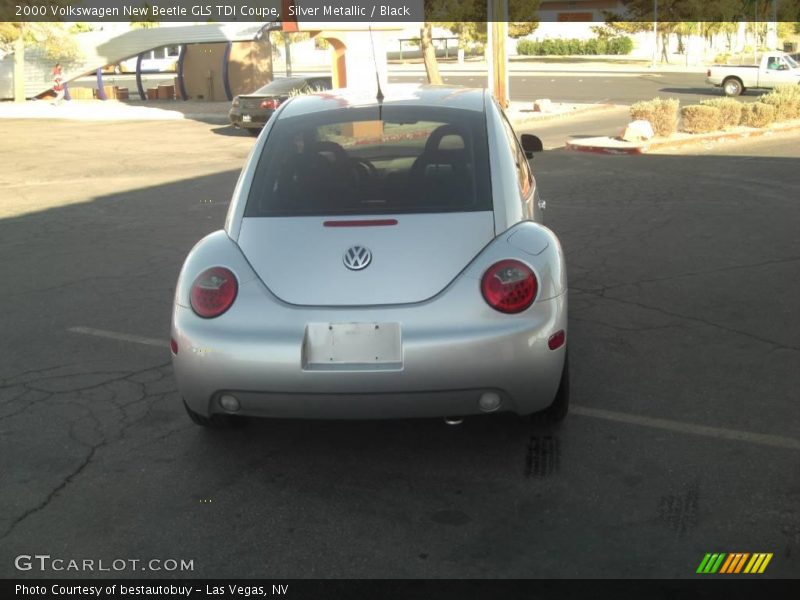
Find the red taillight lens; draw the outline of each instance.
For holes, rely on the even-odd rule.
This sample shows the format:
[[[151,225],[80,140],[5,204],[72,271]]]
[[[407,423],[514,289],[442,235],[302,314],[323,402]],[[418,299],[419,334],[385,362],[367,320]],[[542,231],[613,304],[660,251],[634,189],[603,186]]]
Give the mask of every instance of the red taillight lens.
[[[203,271],[195,280],[191,289],[191,305],[195,313],[204,318],[211,318],[219,316],[229,309],[236,297],[238,290],[238,283],[234,275],[230,270],[220,267],[215,267]]]
[[[260,107],[263,109],[273,110],[277,108],[279,104],[279,101],[272,99],[266,99],[261,102]]]
[[[171,337],[170,347],[173,354],[177,355],[178,351],[178,345],[175,339]]]
[[[488,304],[498,311],[506,313],[518,313],[528,308],[533,303],[539,285],[532,270],[522,262],[516,260],[508,259],[494,264],[486,272],[481,281],[481,290],[484,298]]]
[[[708,69],[707,72],[707,77],[710,77],[711,75],[711,69]]]

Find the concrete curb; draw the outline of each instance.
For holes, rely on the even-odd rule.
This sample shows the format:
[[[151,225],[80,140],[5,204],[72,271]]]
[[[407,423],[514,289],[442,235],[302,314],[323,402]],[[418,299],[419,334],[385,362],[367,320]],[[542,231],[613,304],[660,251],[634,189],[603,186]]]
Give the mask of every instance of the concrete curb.
[[[549,113],[533,113],[532,110],[530,115],[526,115],[520,116],[520,112],[509,115],[509,119],[514,127],[529,125],[533,123],[558,119],[563,119],[575,116],[614,108],[615,104],[590,104],[568,111]]]
[[[623,155],[644,154],[654,150],[676,148],[703,143],[712,143],[725,140],[734,140],[755,138],[774,133],[781,133],[800,130],[800,119],[785,124],[758,129],[748,129],[725,132],[705,134],[697,134],[677,139],[656,140],[652,142],[640,144],[621,142],[612,138],[592,138],[581,140],[566,140],[565,148],[576,151],[615,155],[625,154]]]

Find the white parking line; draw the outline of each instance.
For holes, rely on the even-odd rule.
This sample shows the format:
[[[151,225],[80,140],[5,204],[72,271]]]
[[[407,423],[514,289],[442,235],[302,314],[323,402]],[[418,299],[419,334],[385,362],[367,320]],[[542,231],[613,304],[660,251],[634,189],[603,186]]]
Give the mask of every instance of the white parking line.
[[[572,414],[637,425],[681,433],[686,433],[722,439],[741,441],[781,448],[800,450],[800,441],[792,438],[721,428],[704,426],[665,419],[647,417],[579,406],[571,406],[569,412]]]
[[[793,438],[722,428],[711,427],[665,419],[648,417],[618,412],[573,405],[569,408],[571,414],[681,433],[685,433],[715,438],[739,441],[787,449],[800,450],[800,441]],[[164,340],[79,326],[68,328],[69,332],[164,348],[168,347],[168,341]]]
[[[67,329],[68,331],[81,334],[107,338],[145,345],[155,346],[163,348],[168,348],[169,342],[165,340],[151,338],[130,334],[120,333],[85,327],[76,326]]]

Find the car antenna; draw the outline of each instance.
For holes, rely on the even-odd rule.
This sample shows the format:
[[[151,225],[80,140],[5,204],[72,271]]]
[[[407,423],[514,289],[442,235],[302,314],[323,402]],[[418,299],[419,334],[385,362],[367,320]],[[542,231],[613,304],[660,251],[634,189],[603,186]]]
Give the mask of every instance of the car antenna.
[[[376,57],[373,37],[372,33],[371,24],[368,25],[370,37],[371,47],[376,78],[377,88],[377,93],[376,98],[379,104],[379,110],[381,106],[384,99],[384,95],[381,88],[379,73],[377,65],[377,61]]]

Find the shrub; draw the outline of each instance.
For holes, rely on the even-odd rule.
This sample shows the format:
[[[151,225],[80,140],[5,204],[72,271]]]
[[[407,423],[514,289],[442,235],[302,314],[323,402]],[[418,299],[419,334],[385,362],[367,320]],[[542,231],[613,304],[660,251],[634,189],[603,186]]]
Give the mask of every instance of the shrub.
[[[800,85],[784,85],[776,87],[772,92],[761,97],[760,102],[771,105],[775,107],[775,121],[791,120],[800,117]]]
[[[653,127],[654,133],[660,136],[667,136],[676,132],[679,118],[679,100],[675,99],[654,98],[653,100],[634,103],[630,109],[631,118],[635,120],[642,119],[649,121]]]
[[[715,106],[697,105],[691,105],[681,108],[682,126],[682,130],[691,133],[705,133],[719,130],[722,126],[722,117],[721,110]]]
[[[633,48],[633,40],[626,36],[607,39],[592,39],[586,40],[557,38],[537,41],[521,39],[517,43],[517,52],[521,55],[535,55],[539,56],[554,55],[592,55],[613,54],[620,55],[629,54]]]
[[[522,39],[517,41],[517,53],[521,55],[531,55],[535,54],[534,52],[535,42],[531,40],[526,39]]]
[[[612,38],[608,41],[608,48],[606,52],[607,54],[622,55],[630,54],[633,49],[633,41],[630,37],[624,36]]]
[[[743,104],[742,109],[742,117],[741,124],[750,127],[754,127],[758,128],[763,127],[773,122],[775,118],[775,106],[760,102]]]
[[[701,101],[700,106],[714,107],[720,110],[721,124],[721,128],[730,128],[738,126],[741,121],[742,103],[732,98],[720,98],[716,99]]]

